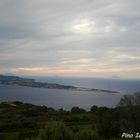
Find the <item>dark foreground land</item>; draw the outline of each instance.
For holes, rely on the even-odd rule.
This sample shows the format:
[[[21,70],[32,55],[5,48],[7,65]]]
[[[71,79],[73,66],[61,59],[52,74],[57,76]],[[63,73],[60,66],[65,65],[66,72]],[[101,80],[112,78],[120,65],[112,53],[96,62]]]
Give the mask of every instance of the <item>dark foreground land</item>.
[[[119,102],[117,107],[113,108],[102,107],[92,106],[90,111],[87,111],[78,107],[73,107],[70,111],[66,111],[62,109],[56,110],[52,108],[49,108],[45,106],[38,106],[30,104],[19,102],[18,101],[12,102],[4,102],[0,104],[0,140],[120,140],[123,134],[124,139],[131,137],[130,140],[136,139],[140,139],[140,138],[135,138],[140,131],[140,93],[136,93],[132,95],[125,95]]]

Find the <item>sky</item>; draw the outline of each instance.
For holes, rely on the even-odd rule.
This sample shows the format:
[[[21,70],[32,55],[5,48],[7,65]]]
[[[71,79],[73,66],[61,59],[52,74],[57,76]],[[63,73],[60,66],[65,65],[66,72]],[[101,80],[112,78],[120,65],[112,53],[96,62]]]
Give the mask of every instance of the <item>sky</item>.
[[[140,79],[140,4],[140,0],[0,0],[0,73],[2,74],[9,73],[17,75],[53,76],[96,77],[108,77]]]

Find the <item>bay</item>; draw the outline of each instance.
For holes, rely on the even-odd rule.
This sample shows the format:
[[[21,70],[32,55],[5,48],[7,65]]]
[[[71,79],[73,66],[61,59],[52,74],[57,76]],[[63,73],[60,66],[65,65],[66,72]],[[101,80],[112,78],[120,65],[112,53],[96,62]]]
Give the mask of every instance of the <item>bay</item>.
[[[45,82],[62,84],[67,85],[95,88],[105,89],[116,90],[120,92],[121,93],[115,93],[95,92],[80,91],[62,90],[56,89],[36,88],[27,87],[13,86],[8,86],[0,85],[0,102],[7,101],[20,101],[28,103],[32,103],[38,105],[45,105],[49,107],[52,107],[56,109],[62,108],[68,110],[69,110],[74,106],[78,106],[87,110],[89,110],[92,105],[104,106],[111,107],[115,107],[118,103],[120,99],[124,94],[131,93],[138,91],[140,91],[140,81],[138,80],[126,80],[106,79],[86,78],[81,78],[51,77],[33,77],[38,81]]]

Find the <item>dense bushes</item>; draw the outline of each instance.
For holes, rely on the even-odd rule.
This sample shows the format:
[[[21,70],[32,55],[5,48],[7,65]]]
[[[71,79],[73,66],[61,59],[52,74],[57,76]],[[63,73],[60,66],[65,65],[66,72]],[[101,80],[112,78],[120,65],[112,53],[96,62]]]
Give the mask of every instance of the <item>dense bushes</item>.
[[[40,133],[40,135],[38,139],[41,140],[99,140],[97,134],[98,133],[96,133],[92,130],[91,129],[83,130],[78,130],[77,132],[73,132],[70,128],[66,127],[63,123],[57,122],[53,122],[48,124],[47,125]]]
[[[59,123],[53,122],[48,124],[47,124],[45,128],[41,131],[40,135],[40,139],[43,140],[73,140],[73,135],[71,131],[62,123],[58,122]]]
[[[97,137],[97,133],[96,133],[92,130],[83,130],[81,131],[80,131],[76,134],[75,139],[76,140],[99,140],[98,135]]]

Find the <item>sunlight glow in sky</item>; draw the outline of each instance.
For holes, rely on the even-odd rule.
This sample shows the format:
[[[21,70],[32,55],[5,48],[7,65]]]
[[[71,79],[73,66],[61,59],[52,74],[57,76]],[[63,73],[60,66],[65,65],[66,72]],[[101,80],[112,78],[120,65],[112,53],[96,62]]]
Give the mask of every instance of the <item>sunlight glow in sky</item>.
[[[95,32],[96,30],[96,28],[94,28],[93,30],[92,25],[88,20],[84,20],[80,21],[76,23],[74,23],[76,24],[72,26],[72,28],[73,32],[81,34],[86,35],[92,32]]]

